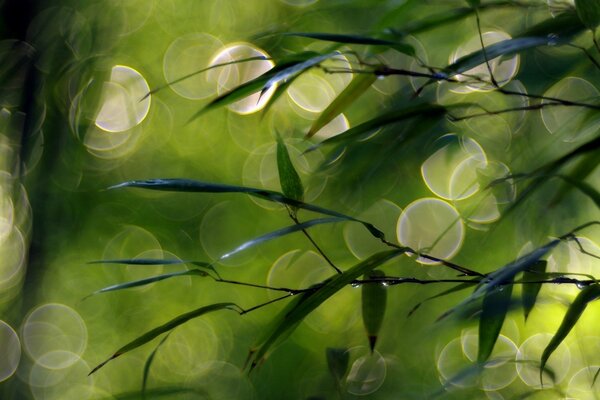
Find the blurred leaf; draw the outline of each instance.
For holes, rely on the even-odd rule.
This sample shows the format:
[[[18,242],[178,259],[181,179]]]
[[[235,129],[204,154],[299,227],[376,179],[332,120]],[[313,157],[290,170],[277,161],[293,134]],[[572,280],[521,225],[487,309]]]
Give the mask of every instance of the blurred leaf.
[[[522,301],[525,321],[526,321],[536,302],[538,294],[542,287],[542,283],[531,283],[522,285]],[[547,261],[541,259],[523,272],[523,282],[536,281],[544,279],[547,265]]]
[[[153,362],[156,354],[159,348],[165,343],[169,336],[170,336],[171,332],[169,332],[161,340],[148,357],[145,363],[143,373],[142,386],[141,391],[143,400],[146,399],[147,385],[150,369]]]
[[[350,83],[319,116],[313,123],[306,136],[309,138],[330,122],[341,113],[364,93],[376,81],[377,77],[373,74],[367,74],[356,74]]]
[[[326,348],[326,357],[329,370],[336,383],[339,384],[342,380],[348,370],[349,364],[349,354],[348,349],[342,348]]]
[[[600,25],[600,1],[596,0],[575,0],[575,5],[577,13],[579,17],[585,26],[594,32],[597,26]]]
[[[285,82],[289,79],[326,60],[342,54],[338,50],[330,53],[313,57],[302,62],[296,63],[280,70],[270,77],[263,86],[260,93],[261,97],[273,86],[281,82]]]
[[[342,144],[358,140],[364,135],[373,131],[383,126],[398,122],[419,116],[430,118],[440,117],[445,114],[446,108],[442,106],[426,103],[413,106],[392,110],[367,121],[331,138],[327,139],[320,143],[314,145],[307,150],[307,152],[312,151],[324,145],[337,144]]]
[[[287,197],[295,200],[302,201],[304,194],[304,190],[301,179],[294,166],[290,158],[288,150],[279,133],[276,134],[277,143],[277,165],[280,184],[283,194]]]
[[[126,289],[143,286],[157,282],[167,279],[175,277],[186,276],[199,276],[203,277],[207,276],[207,272],[197,269],[188,270],[170,273],[162,274],[138,280],[117,284],[106,287],[96,291],[85,297],[84,299],[102,293],[121,290]]]
[[[196,389],[181,387],[164,387],[162,388],[158,388],[147,390],[146,393],[147,398],[179,398],[180,395],[194,395],[193,399],[197,399],[200,396],[205,399],[210,399],[209,395],[204,391]],[[116,394],[100,399],[103,400],[139,400],[143,394],[138,391],[133,391],[131,392]]]
[[[174,318],[166,323],[155,328],[136,338],[116,351],[112,356],[95,367],[89,374],[90,375],[97,371],[109,362],[114,359],[147,343],[163,333],[170,331],[178,326],[183,324],[190,320],[201,316],[208,313],[220,310],[227,309],[239,312],[239,307],[234,303],[218,303],[206,306],[205,306],[180,315]]]
[[[409,56],[414,56],[415,52],[414,48],[407,44],[388,40],[369,37],[365,36],[344,34],[326,33],[291,32],[287,33],[284,33],[285,36],[294,36],[310,38],[318,40],[340,43],[349,44],[374,45],[381,45],[389,47]]]
[[[306,292],[300,295],[298,300],[293,303],[291,307],[287,307],[274,318],[275,323],[269,330],[264,332],[263,337],[256,349],[250,354],[249,361],[250,370],[257,366],[267,355],[270,349],[278,342],[280,337],[290,335],[302,320],[315,309],[340,290],[361,276],[368,273],[377,267],[394,258],[405,253],[401,248],[389,251],[381,252],[376,254],[354,266],[341,274],[336,275],[326,280],[322,286],[320,286],[313,291]]]
[[[600,284],[592,284],[582,289],[573,302],[567,311],[557,331],[543,352],[541,357],[540,374],[540,383],[543,384],[542,379],[542,373],[549,358],[575,325],[586,308],[588,303],[596,299],[600,296]]]
[[[513,281],[508,281],[504,284],[496,287],[486,292],[483,298],[482,307],[482,311],[479,323],[479,335],[478,362],[481,363],[487,361],[492,353],[495,344],[499,335],[509,307],[511,303],[511,297],[513,285]]]
[[[599,152],[594,151],[585,155],[578,160],[572,171],[564,175],[576,181],[584,181],[598,166],[598,160],[600,156]],[[551,203],[553,205],[559,204],[565,196],[574,186],[566,182],[561,182]]]
[[[360,223],[375,237],[379,239],[384,239],[385,235],[373,225],[367,222],[337,212],[289,198],[280,193],[263,189],[213,183],[184,179],[151,179],[147,180],[136,180],[124,182],[110,187],[109,189],[114,189],[126,187],[134,187],[152,190],[180,192],[226,193],[243,193],[266,200],[307,210],[322,214]]]
[[[480,4],[480,0],[466,0],[469,5],[470,6],[474,8],[478,7]]]
[[[579,190],[588,197],[595,203],[598,208],[600,208],[600,193],[596,189],[586,182],[574,179],[569,176],[563,175],[557,175],[566,182]]]
[[[380,282],[376,283],[366,283],[362,285],[361,295],[362,303],[362,316],[363,322],[371,350],[373,352],[385,314],[387,299],[387,288]],[[367,274],[363,275],[365,280],[374,279],[385,277],[385,274],[379,270],[374,270]]]

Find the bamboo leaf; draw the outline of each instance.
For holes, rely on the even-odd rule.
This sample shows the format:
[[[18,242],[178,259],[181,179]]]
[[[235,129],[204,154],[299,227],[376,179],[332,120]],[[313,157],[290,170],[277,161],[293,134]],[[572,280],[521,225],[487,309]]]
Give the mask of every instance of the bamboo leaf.
[[[313,123],[306,136],[310,138],[317,132],[331,121],[338,115],[342,113],[345,109],[363,94],[376,81],[377,77],[373,74],[359,74],[354,77],[350,83],[318,117]]]
[[[294,166],[290,158],[288,150],[278,132],[277,134],[277,164],[280,184],[283,194],[287,197],[296,200],[301,201],[303,200],[304,190],[301,179]]]
[[[542,286],[542,283],[529,283],[522,286],[522,302],[525,321],[527,321],[528,316],[533,309]],[[546,273],[547,262],[544,260],[540,260],[527,269],[523,273],[523,282],[536,281],[541,279],[546,276],[545,271]]]
[[[150,369],[153,362],[156,354],[160,347],[165,343],[169,336],[170,336],[171,332],[168,332],[161,340],[148,357],[145,363],[143,372],[142,383],[141,394],[142,392],[142,400],[146,399],[147,385]]]
[[[556,349],[568,335],[571,330],[575,325],[586,308],[588,303],[596,299],[600,296],[600,284],[592,284],[581,290],[567,311],[557,331],[547,346],[542,353],[540,369],[540,383],[543,384],[542,379],[542,373],[549,358]]]
[[[437,320],[439,321],[467,306],[484,295],[489,291],[506,282],[512,282],[517,274],[531,267],[560,243],[561,239],[555,239],[510,263],[489,274],[485,278],[472,294],[457,305],[440,316]]]
[[[291,36],[304,37],[324,41],[348,44],[373,45],[381,45],[389,47],[409,56],[414,56],[415,52],[414,48],[407,44],[395,41],[370,37],[366,36],[346,34],[324,33],[294,32],[283,33],[284,36]]]
[[[284,82],[293,77],[296,76],[328,59],[332,58],[341,54],[338,50],[330,53],[313,57],[304,61],[292,65],[277,72],[269,78],[263,86],[260,95],[261,96],[272,87],[280,82]]]
[[[234,303],[215,303],[217,304],[208,305],[180,315],[174,318],[166,323],[155,328],[147,332],[133,340],[117,350],[112,356],[95,367],[89,374],[90,376],[112,360],[145,344],[162,334],[168,332],[192,319],[196,318],[208,313],[220,310],[227,309],[239,312],[239,307]]]
[[[563,175],[557,175],[566,182],[579,190],[588,197],[595,203],[598,208],[600,208],[600,193],[596,189],[586,182],[574,179],[569,176]]]
[[[208,275],[207,272],[203,271],[199,269],[192,269],[188,270],[170,273],[162,274],[138,280],[117,284],[106,287],[96,291],[85,297],[84,299],[88,298],[95,295],[107,292],[122,290],[137,287],[143,286],[157,282],[175,277],[188,276],[199,276],[204,277]]]
[[[329,370],[332,376],[338,385],[341,382],[347,371],[349,366],[349,353],[347,349],[343,348],[326,348],[326,357]]]
[[[600,153],[594,152],[590,152],[582,157],[577,162],[573,169],[569,173],[564,175],[576,181],[584,181],[598,166],[598,158],[600,157]],[[566,182],[561,182],[561,184],[557,190],[555,195],[551,202],[552,205],[559,204],[564,197],[565,197],[574,186]]]
[[[110,187],[109,189],[114,189],[128,187],[142,188],[152,190],[179,192],[220,193],[242,193],[277,203],[311,211],[322,214],[360,223],[375,237],[379,239],[384,239],[386,235],[373,225],[369,223],[343,214],[338,212],[313,205],[289,198],[278,192],[255,188],[213,183],[184,179],[151,179],[147,180],[136,180],[124,182]]]
[[[363,323],[372,353],[375,347],[386,309],[387,295],[387,288],[380,282],[376,283],[367,283],[363,284],[361,293],[362,297],[362,313]],[[364,279],[375,279],[385,277],[385,274],[379,270],[372,270],[369,274],[365,274]]]
[[[577,13],[579,17],[585,26],[594,32],[598,25],[600,25],[600,2],[597,0],[575,0],[575,5]]]
[[[204,391],[191,388],[180,387],[165,387],[150,389],[145,392],[147,397],[151,399],[160,398],[165,398],[169,399],[178,398],[182,396],[189,395],[195,399],[201,396],[200,398],[210,399],[209,395]],[[139,400],[142,395],[139,391],[134,391],[112,395],[109,397],[104,397],[99,400]]]
[[[470,7],[471,6],[473,8],[477,8],[480,4],[480,0],[466,0]]]
[[[513,285],[512,280],[503,285],[490,290],[484,295],[482,305],[482,311],[479,324],[479,337],[478,362],[481,363],[488,360],[493,350],[495,344],[499,335],[511,302],[511,297]]]
[[[346,221],[346,219],[337,217],[331,217],[329,218],[322,218],[310,220],[274,231],[268,233],[250,240],[240,245],[234,249],[220,256],[215,262],[217,262],[230,257],[242,251],[267,241],[292,233],[304,230],[316,225]]]
[[[290,307],[286,307],[275,319],[276,323],[269,330],[265,332],[255,351],[250,354],[249,363],[250,370],[257,366],[268,354],[272,347],[279,342],[280,337],[286,337],[290,335],[304,318],[315,309],[340,290],[358,278],[362,275],[367,274],[374,269],[388,261],[404,253],[403,249],[397,249],[389,251],[381,252],[376,254],[354,266],[341,274],[336,275],[330,278],[312,291],[301,293]]]
[[[478,284],[482,280],[479,278],[475,278],[470,282],[464,282],[457,285],[453,287],[443,291],[435,295],[430,296],[418,303],[411,309],[407,315],[408,318],[415,312],[426,302],[463,290]]]
[[[322,142],[314,145],[307,150],[307,152],[312,151],[324,145],[337,144],[343,144],[351,141],[360,139],[364,135],[384,126],[419,116],[430,118],[435,118],[440,117],[446,113],[446,108],[442,106],[426,103],[418,105],[389,111],[352,128],[340,134],[325,140]]]

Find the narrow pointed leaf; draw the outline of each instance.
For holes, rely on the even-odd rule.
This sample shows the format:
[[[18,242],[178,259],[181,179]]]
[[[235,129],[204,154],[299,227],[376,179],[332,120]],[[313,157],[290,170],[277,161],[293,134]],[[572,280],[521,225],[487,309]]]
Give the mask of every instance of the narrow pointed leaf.
[[[600,207],[600,193],[592,186],[586,182],[574,179],[569,176],[559,175],[559,177],[569,184],[576,188],[592,200],[599,209]]]
[[[472,294],[457,305],[441,315],[437,320],[442,320],[453,313],[463,308],[485,295],[488,291],[493,290],[497,286],[506,282],[513,281],[517,274],[529,268],[539,261],[543,257],[558,245],[562,241],[559,239],[555,239],[510,263],[487,275],[480,285],[476,289]]]
[[[588,303],[596,299],[600,296],[600,284],[593,284],[582,289],[567,311],[557,331],[543,352],[541,357],[540,374],[540,383],[542,383],[542,373],[549,358],[556,349],[568,335],[571,330],[575,325],[586,308]]]
[[[350,83],[318,117],[313,123],[306,136],[309,138],[330,122],[341,113],[357,99],[376,81],[377,77],[373,74],[359,74],[354,77]]]
[[[192,319],[196,318],[208,313],[220,310],[227,309],[239,312],[239,307],[234,303],[215,303],[217,304],[208,305],[180,315],[174,318],[166,323],[155,328],[147,332],[128,343],[116,351],[112,356],[95,367],[90,373],[91,375],[112,360],[145,344],[162,334],[168,332]]]
[[[404,54],[412,56],[416,53],[413,47],[407,44],[395,41],[370,37],[366,36],[346,34],[324,33],[292,32],[284,33],[285,36],[291,36],[304,37],[324,41],[348,44],[373,45],[381,45],[391,47]]]
[[[478,361],[480,363],[487,361],[492,353],[495,344],[499,335],[511,302],[511,297],[513,285],[511,280],[505,284],[487,292],[483,297],[482,308],[479,324],[479,338]]]
[[[145,363],[143,372],[141,392],[142,394],[142,400],[146,399],[146,394],[147,384],[151,367],[154,360],[156,354],[160,347],[165,343],[169,336],[170,336],[171,332],[168,332],[161,340],[148,357]]]
[[[388,261],[404,253],[403,249],[397,249],[378,253],[352,267],[341,274],[336,275],[326,281],[324,284],[313,291],[304,293],[300,299],[295,301],[292,309],[286,308],[275,319],[279,322],[263,335],[264,340],[257,346],[255,351],[251,354],[250,361],[250,371],[265,357],[281,336],[286,336],[290,335],[303,319],[315,309],[340,290],[358,278],[362,275],[367,274],[374,269]]]
[[[208,275],[207,272],[197,269],[193,269],[189,270],[170,273],[162,274],[138,280],[117,284],[106,287],[96,291],[86,297],[90,297],[102,293],[128,289],[148,285],[157,282],[175,277],[188,276],[199,276],[204,277]]]
[[[414,106],[392,110],[385,113],[352,128],[340,134],[325,140],[309,148],[307,152],[312,151],[324,145],[337,144],[342,144],[354,141],[359,139],[364,135],[382,127],[388,125],[419,116],[430,118],[436,118],[440,117],[446,113],[446,108],[442,106],[427,103]]]
[[[579,17],[585,26],[593,31],[600,25],[600,2],[597,0],[575,0],[575,4],[577,13]]]
[[[522,286],[522,302],[525,321],[526,321],[536,302],[538,295],[543,283],[529,283]],[[544,260],[540,260],[527,269],[523,273],[523,282],[542,280],[546,275],[545,272],[546,272],[547,262]]]
[[[338,50],[330,53],[314,57],[307,60],[290,66],[276,73],[271,77],[267,81],[261,89],[261,96],[273,86],[281,82],[284,82],[292,77],[297,75],[316,65],[317,65],[326,60],[332,58],[341,54]]]
[[[288,150],[279,133],[277,133],[277,163],[279,179],[281,188],[284,195],[289,198],[300,201],[303,201],[304,189],[300,177],[293,165]]]
[[[362,285],[361,297],[362,303],[362,316],[363,322],[371,350],[373,353],[385,313],[387,300],[387,288],[381,283],[366,283]],[[365,274],[364,279],[373,279],[385,277],[385,274],[379,270],[372,270],[369,274]]]
[[[342,348],[326,348],[326,354],[327,364],[330,372],[332,376],[337,383],[341,382],[348,370],[349,364],[349,354],[348,349]]]
[[[470,6],[474,8],[478,7],[480,4],[480,0],[466,0],[469,5]]]
[[[591,152],[586,154],[576,161],[576,164],[570,172],[564,175],[576,181],[584,181],[598,166],[598,160],[600,157],[600,152]],[[552,205],[559,204],[562,200],[574,187],[574,186],[566,182],[561,182],[561,186],[556,190],[556,194],[551,202]]]
[[[132,187],[153,190],[179,192],[225,193],[242,193],[277,203],[307,210],[322,214],[360,223],[375,237],[379,239],[385,239],[384,233],[371,224],[332,210],[299,201],[285,196],[281,193],[262,189],[206,182],[184,179],[150,179],[148,180],[140,180],[128,181],[108,188],[113,189],[128,187]]]
[[[474,278],[471,282],[464,282],[457,285],[453,287],[443,291],[437,294],[426,298],[417,304],[411,309],[407,315],[408,318],[415,312],[426,302],[460,291],[464,290],[480,283],[482,279],[478,278]]]
[[[209,395],[205,391],[193,388],[178,387],[165,387],[149,389],[145,393],[147,398],[152,399],[163,398],[167,399],[180,398],[186,398],[182,396],[188,395],[192,398],[197,399],[197,398],[204,399],[210,399]],[[96,398],[100,400],[139,400],[142,395],[140,391],[131,391],[133,392],[128,392],[110,395],[109,397]]]

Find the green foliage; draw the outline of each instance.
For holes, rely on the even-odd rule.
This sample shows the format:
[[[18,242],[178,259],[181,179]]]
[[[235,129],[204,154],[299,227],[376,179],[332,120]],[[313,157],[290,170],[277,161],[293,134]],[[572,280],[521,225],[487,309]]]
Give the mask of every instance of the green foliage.
[[[587,27],[593,31],[595,31],[598,25],[600,25],[600,3],[595,0],[575,0],[575,4],[578,16],[585,25]]]

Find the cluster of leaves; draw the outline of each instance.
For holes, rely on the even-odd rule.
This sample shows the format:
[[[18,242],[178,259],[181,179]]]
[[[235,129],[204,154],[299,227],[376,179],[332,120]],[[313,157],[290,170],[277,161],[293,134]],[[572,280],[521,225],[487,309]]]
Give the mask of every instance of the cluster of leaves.
[[[282,297],[247,309],[230,302],[207,305],[181,315],[145,333],[119,349],[108,359],[93,369],[93,373],[110,361],[151,341],[192,319],[223,309],[243,314],[285,299],[291,299],[264,330],[249,354],[246,368],[249,372],[262,363],[269,354],[294,331],[313,310],[348,285],[361,285],[363,322],[371,351],[375,348],[386,309],[387,287],[410,283],[453,282],[457,285],[423,300],[428,301],[473,287],[473,292],[457,305],[440,316],[438,321],[453,316],[479,316],[479,348],[475,368],[480,369],[488,363],[506,316],[515,305],[512,288],[516,285],[522,285],[520,305],[526,319],[535,306],[539,290],[546,284],[575,284],[582,289],[569,308],[560,326],[539,360],[540,382],[548,359],[573,328],[589,303],[600,297],[600,283],[595,277],[572,273],[547,273],[545,258],[563,241],[575,241],[586,254],[574,234],[598,223],[590,222],[580,226],[519,258],[488,273],[482,273],[392,242],[373,224],[342,213],[305,202],[303,185],[291,159],[284,140],[277,134],[277,161],[281,192],[255,188],[182,179],[152,179],[123,182],[110,189],[135,188],[176,192],[213,193],[240,193],[283,205],[293,224],[245,242],[211,262],[167,259],[127,259],[98,261],[104,263],[149,265],[188,264],[192,269],[119,284],[101,289],[97,293],[127,289],[181,276],[205,277],[224,283],[257,287],[282,292]],[[407,24],[401,29],[391,29],[368,36],[308,32],[294,32],[280,34],[333,43],[323,53],[307,51],[274,59],[275,68],[215,98],[191,117],[191,121],[214,109],[231,104],[254,93],[262,94],[275,87],[274,94],[263,112],[267,112],[294,80],[312,68],[324,68],[327,72],[354,74],[353,80],[316,119],[306,134],[309,139],[325,125],[346,110],[382,76],[393,75],[428,78],[427,82],[417,90],[411,104],[392,108],[333,137],[313,145],[308,151],[321,147],[330,149],[333,155],[356,144],[374,130],[407,121],[416,121],[429,128],[429,121],[460,120],[523,110],[527,111],[550,107],[576,107],[599,113],[600,104],[514,92],[498,85],[490,69],[489,60],[521,53],[543,46],[572,45],[572,38],[591,30],[596,50],[600,51],[594,33],[600,22],[600,3],[595,0],[575,0],[576,7],[534,26],[514,37],[486,47],[481,48],[442,68],[427,67],[428,73],[400,69],[382,62],[377,56],[381,49],[394,49],[417,60],[414,49],[403,40],[407,35],[424,31],[474,15],[478,21],[483,11],[500,7],[525,7],[529,5],[514,1],[484,2],[469,0],[468,6]],[[332,276],[316,285],[300,289],[273,287],[223,279],[217,270],[220,261],[264,242],[301,231],[332,267]],[[600,151],[600,136],[597,136],[533,171],[508,176],[490,183],[486,191],[510,178],[524,183],[518,197],[504,212],[504,217],[521,204],[551,177],[561,179],[565,185],[554,200],[558,202],[569,188],[577,188],[600,208],[600,192],[583,180],[595,169]],[[420,100],[416,97],[425,87],[440,81],[464,86],[457,76],[485,63],[488,67],[494,91],[507,96],[523,96],[538,102],[516,109],[486,110],[476,104],[464,103],[448,106]],[[389,250],[377,253],[343,272],[325,254],[307,231],[313,226],[340,222],[360,223],[374,238],[389,246]],[[433,280],[387,276],[379,269],[386,263],[404,254],[428,258],[461,274],[457,279]],[[343,349],[328,349],[327,358],[332,377],[339,386],[348,366],[348,353]],[[345,53],[355,55],[359,61],[357,68],[341,71],[323,67],[324,62]],[[403,144],[423,139],[427,132],[417,130],[398,139]],[[365,46],[373,51],[366,55],[338,49],[342,46]],[[194,74],[236,63],[251,62],[265,57],[254,57],[212,66],[198,71]],[[144,372],[144,385],[158,346],[148,358]],[[300,212],[312,212],[323,216],[301,221]],[[591,51],[580,48],[596,68],[600,67]],[[153,90],[149,95],[188,77],[192,74]],[[463,114],[473,107],[481,108],[481,113]],[[566,174],[564,166],[573,164],[577,166]],[[470,77],[474,81],[482,82],[482,78]],[[423,303],[419,303],[408,314],[412,313]]]

